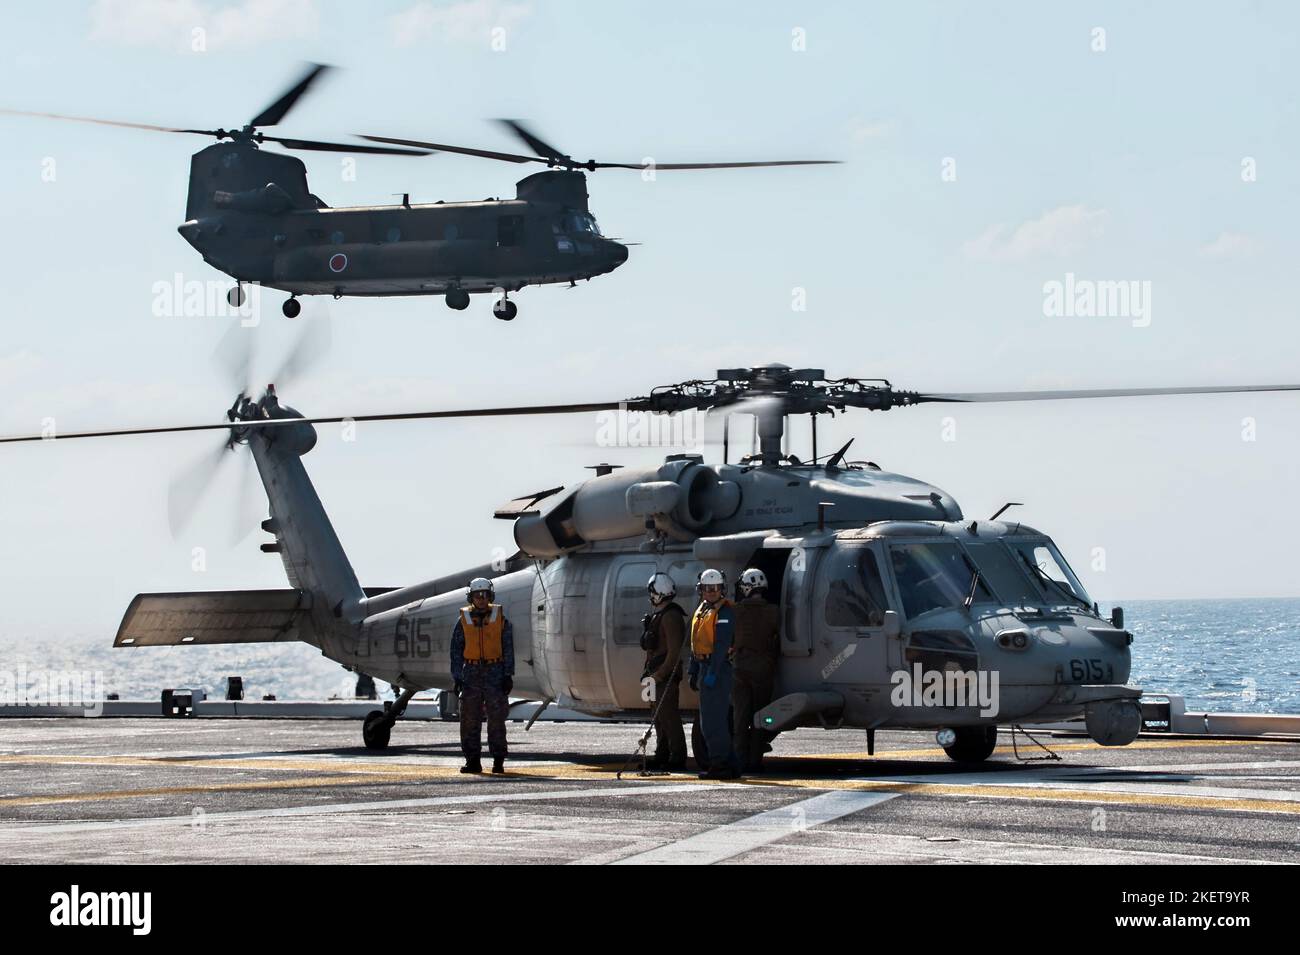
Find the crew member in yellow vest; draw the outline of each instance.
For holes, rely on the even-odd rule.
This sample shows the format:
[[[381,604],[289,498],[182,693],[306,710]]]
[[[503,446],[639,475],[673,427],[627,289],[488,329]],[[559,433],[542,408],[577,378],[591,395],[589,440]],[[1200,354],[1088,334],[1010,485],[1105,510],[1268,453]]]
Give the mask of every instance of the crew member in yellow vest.
[[[730,655],[733,639],[734,622],[731,602],[724,597],[726,582],[725,575],[717,569],[705,569],[698,577],[697,588],[701,601],[691,621],[691,641],[690,686],[699,692],[700,702],[699,718],[707,752],[707,769],[699,775],[707,779],[733,779],[739,776],[739,767],[733,748],[731,721],[729,715],[733,679]],[[701,762],[700,754],[696,753],[697,764]]]
[[[492,602],[495,595],[493,583],[485,578],[474,578],[467,591],[468,605],[461,609],[452,632],[450,649],[451,671],[460,703],[460,732],[465,764],[460,771],[464,773],[481,773],[481,725],[485,713],[488,723],[488,747],[493,760],[493,774],[504,774],[504,761],[507,754],[506,718],[510,691],[513,687],[514,660],[512,627],[501,606]]]

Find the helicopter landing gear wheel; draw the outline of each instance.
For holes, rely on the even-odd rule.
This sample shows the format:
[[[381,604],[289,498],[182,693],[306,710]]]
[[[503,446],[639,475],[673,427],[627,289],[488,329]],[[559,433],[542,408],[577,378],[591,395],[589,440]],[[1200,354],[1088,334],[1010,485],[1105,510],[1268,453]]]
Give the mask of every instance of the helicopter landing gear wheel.
[[[368,713],[363,724],[363,741],[366,748],[371,749],[386,749],[389,743],[392,727],[392,723],[384,712],[377,710]]]
[[[699,718],[697,717],[692,726],[691,735],[691,750],[699,772],[705,772],[708,768],[708,755],[707,746]]]
[[[464,310],[470,305],[470,296],[468,292],[462,289],[451,289],[446,293],[445,300],[448,307],[454,310]]]
[[[236,308],[242,307],[246,299],[246,297],[241,283],[238,283],[227,292],[227,301],[230,306]]]
[[[291,319],[295,318],[301,313],[301,304],[295,297],[291,297],[282,304],[282,312],[285,317]]]
[[[493,305],[493,312],[495,317],[504,321],[511,321],[516,317],[518,309],[514,302],[509,301],[508,299],[503,298]]]
[[[992,754],[996,746],[997,726],[980,726],[978,727],[960,727],[942,731],[936,736],[948,757],[955,761],[973,763],[984,761]],[[954,734],[951,742],[945,741],[948,733]]]

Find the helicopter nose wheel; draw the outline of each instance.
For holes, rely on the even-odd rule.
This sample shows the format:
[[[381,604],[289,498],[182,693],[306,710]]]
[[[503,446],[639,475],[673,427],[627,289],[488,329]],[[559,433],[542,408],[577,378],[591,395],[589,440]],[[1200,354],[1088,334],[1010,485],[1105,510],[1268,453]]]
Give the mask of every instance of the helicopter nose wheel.
[[[231,307],[238,308],[243,306],[246,296],[242,287],[242,283],[238,283],[227,292],[227,301]]]
[[[518,311],[517,307],[514,303],[504,297],[493,305],[493,312],[495,317],[504,321],[512,321],[516,316]]]
[[[470,305],[470,294],[462,289],[451,289],[446,294],[445,300],[448,307],[454,310],[464,310]]]
[[[295,297],[291,297],[282,304],[282,312],[286,318],[292,319],[297,317],[301,311],[301,304]]]

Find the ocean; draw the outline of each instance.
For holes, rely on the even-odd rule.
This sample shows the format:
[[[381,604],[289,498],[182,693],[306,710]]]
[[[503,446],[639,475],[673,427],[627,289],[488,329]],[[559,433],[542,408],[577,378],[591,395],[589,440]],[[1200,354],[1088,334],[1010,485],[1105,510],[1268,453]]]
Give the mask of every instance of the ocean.
[[[1132,683],[1150,692],[1182,694],[1189,710],[1300,713],[1300,598],[1269,599],[1125,601],[1126,625],[1134,634]],[[0,636],[0,673],[71,671],[102,674],[102,693],[117,693],[121,699],[157,699],[162,688],[204,688],[210,697],[224,698],[227,675],[242,675],[246,699],[319,700],[353,696],[356,676],[303,644],[112,649],[110,633],[96,635]]]

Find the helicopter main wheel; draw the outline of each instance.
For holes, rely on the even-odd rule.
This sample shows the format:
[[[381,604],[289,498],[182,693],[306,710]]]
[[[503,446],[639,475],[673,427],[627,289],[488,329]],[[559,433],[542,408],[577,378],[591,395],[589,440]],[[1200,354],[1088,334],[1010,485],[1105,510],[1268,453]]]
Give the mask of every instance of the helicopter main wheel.
[[[291,297],[282,304],[282,312],[284,316],[290,319],[296,318],[301,313],[301,304],[295,297]]]
[[[242,285],[238,283],[229,290],[226,297],[229,305],[235,308],[242,307],[246,298]]]
[[[504,321],[511,321],[516,317],[518,310],[515,303],[507,299],[503,299],[493,305],[493,312],[495,317]]]
[[[448,307],[455,310],[465,310],[470,304],[470,294],[466,291],[462,289],[451,289],[446,294],[445,300]]]
[[[370,711],[365,718],[362,729],[364,746],[369,749],[384,749],[388,747],[392,728],[392,724],[381,710]]]
[[[960,727],[941,731],[936,737],[948,757],[958,762],[982,762],[992,754],[996,746],[997,726],[980,726],[978,727]],[[945,736],[952,733],[952,741],[948,743]]]

